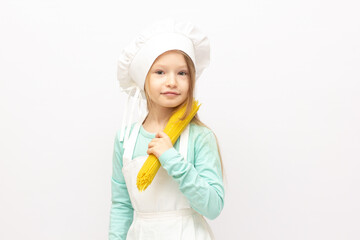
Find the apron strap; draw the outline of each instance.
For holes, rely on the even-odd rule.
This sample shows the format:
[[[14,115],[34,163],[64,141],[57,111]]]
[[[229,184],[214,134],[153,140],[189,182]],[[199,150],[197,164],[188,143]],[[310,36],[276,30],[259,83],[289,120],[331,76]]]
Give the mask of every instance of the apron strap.
[[[125,145],[127,145],[123,148],[125,149],[123,157],[123,166],[129,162],[130,161],[131,161],[133,153],[137,138],[139,130],[140,130],[141,122],[136,122],[134,126],[130,136],[128,140]],[[131,127],[130,125],[129,128]]]

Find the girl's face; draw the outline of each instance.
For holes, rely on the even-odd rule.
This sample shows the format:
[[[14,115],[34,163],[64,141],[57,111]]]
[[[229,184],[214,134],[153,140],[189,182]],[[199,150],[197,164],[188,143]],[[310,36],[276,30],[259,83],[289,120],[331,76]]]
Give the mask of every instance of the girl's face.
[[[152,102],[155,107],[162,107],[171,108],[176,107],[183,103],[187,98],[188,94],[190,77],[189,76],[189,70],[186,63],[184,56],[182,54],[175,51],[167,51],[161,55],[157,58],[149,71],[149,89],[146,90]]]

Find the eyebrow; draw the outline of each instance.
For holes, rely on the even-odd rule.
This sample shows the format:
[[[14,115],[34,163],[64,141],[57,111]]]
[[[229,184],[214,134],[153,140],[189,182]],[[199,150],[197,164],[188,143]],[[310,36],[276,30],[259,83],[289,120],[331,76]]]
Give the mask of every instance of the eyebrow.
[[[166,68],[168,66],[161,64],[156,64],[153,66],[160,67]],[[182,65],[180,66],[178,67],[180,68],[187,68],[187,65]]]

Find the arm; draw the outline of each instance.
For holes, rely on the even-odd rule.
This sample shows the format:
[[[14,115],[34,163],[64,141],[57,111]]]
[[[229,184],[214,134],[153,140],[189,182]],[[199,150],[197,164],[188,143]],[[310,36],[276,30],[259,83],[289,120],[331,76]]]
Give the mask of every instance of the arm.
[[[159,158],[159,160],[164,168],[179,184],[179,188],[189,201],[192,208],[209,219],[214,219],[219,215],[223,208],[224,202],[224,190],[222,178],[220,158],[219,156],[215,137],[212,131],[205,131],[197,136],[195,140],[195,154],[194,165],[189,162],[185,162],[182,155],[173,147],[164,152]]]
[[[117,132],[114,143],[113,160],[113,166],[111,182],[112,196],[112,202],[110,214],[109,240],[125,240],[127,235],[128,230],[132,222],[133,218],[133,209],[125,182],[124,177],[122,173],[122,149],[120,145],[119,136],[119,132]]]

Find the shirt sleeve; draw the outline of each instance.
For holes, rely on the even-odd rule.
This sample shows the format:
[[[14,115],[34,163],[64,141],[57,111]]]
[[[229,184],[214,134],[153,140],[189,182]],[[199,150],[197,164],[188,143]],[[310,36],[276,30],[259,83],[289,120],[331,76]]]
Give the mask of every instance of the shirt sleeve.
[[[173,147],[165,151],[159,158],[159,160],[163,167],[179,184],[179,188],[189,201],[192,208],[209,219],[214,219],[219,215],[223,208],[224,202],[224,189],[223,185],[220,158],[214,133],[210,130],[198,135],[195,140],[195,155],[194,164],[184,160],[183,156]]]
[[[120,133],[118,131],[115,137],[113,155],[112,165],[111,190],[112,194],[111,197],[112,201],[110,213],[109,238],[109,240],[125,240],[130,226],[132,222],[133,218],[133,209],[123,174],[122,173],[122,168],[123,164],[122,159],[123,151],[120,145],[119,137]]]

